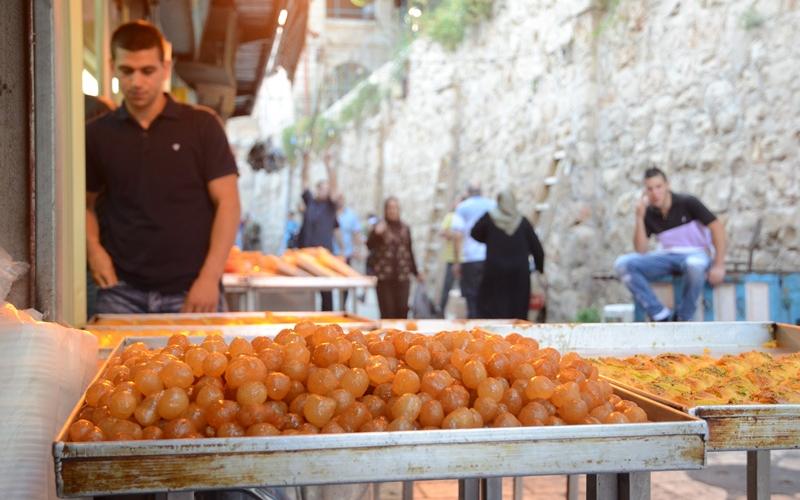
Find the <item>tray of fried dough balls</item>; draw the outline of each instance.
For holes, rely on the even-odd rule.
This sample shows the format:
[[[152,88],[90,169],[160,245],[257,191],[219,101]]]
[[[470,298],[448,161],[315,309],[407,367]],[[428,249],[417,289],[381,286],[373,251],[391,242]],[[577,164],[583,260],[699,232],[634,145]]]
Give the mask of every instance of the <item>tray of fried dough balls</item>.
[[[536,340],[513,333],[502,336],[479,329],[424,334],[399,330],[345,331],[337,324],[317,325],[305,321],[276,335],[228,338],[215,334],[199,337],[127,338],[115,349],[81,399],[53,445],[59,495],[72,496],[264,486],[282,486],[424,479],[688,469],[703,467],[707,429],[703,421],[615,386],[599,378],[597,369],[580,355],[540,347]]]

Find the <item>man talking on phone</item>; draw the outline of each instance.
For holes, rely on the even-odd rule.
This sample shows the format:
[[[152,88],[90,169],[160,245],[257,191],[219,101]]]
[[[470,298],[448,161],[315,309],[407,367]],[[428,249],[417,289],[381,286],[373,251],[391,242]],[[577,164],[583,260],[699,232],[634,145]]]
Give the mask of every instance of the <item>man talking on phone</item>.
[[[724,227],[714,214],[694,196],[671,192],[666,174],[658,168],[648,168],[644,175],[644,193],[637,205],[633,243],[635,252],[619,256],[614,265],[615,272],[633,295],[634,299],[653,321],[688,321],[694,317],[698,298],[706,280],[713,285],[721,284],[725,275],[724,261],[726,240]],[[674,311],[663,305],[653,292],[649,282],[666,275],[679,275],[683,277],[683,289],[681,298]],[[648,239],[655,234],[658,241],[658,250],[648,252]]]

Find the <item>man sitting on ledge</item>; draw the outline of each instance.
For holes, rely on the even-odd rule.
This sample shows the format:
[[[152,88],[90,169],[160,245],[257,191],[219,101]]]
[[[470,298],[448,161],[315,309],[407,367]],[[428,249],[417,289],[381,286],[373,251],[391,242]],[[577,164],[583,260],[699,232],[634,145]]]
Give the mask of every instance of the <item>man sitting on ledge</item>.
[[[665,173],[657,168],[650,168],[645,172],[644,179],[645,192],[637,204],[635,229],[633,241],[636,252],[619,256],[614,265],[615,272],[631,292],[635,300],[653,321],[687,321],[692,319],[695,313],[698,298],[707,278],[711,285],[716,285],[724,281],[725,231],[721,221],[694,196],[671,192]],[[655,295],[649,282],[667,275],[679,275],[683,277],[683,287],[682,296],[674,311],[663,305]],[[655,233],[660,247],[656,251],[647,252],[648,240]]]

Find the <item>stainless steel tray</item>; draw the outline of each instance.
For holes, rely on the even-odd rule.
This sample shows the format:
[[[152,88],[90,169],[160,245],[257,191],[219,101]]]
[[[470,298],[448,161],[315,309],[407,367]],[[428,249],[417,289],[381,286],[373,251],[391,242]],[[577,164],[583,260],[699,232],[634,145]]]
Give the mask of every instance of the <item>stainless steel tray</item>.
[[[345,277],[287,276],[257,275],[259,274],[245,275],[225,274],[223,278],[223,285],[227,288],[235,289],[240,292],[242,288],[271,289],[323,290],[353,288],[375,288],[378,279],[373,276]]]
[[[283,486],[361,482],[504,476],[698,469],[705,464],[706,423],[692,416],[617,387],[618,394],[639,404],[654,422],[639,424],[449,430],[251,438],[232,438],[84,443],[67,443],[68,428],[84,403],[81,399],[53,445],[58,496],[81,496],[159,491],[196,490],[264,485]],[[117,347],[117,351],[132,342],[142,341],[152,346],[163,345],[166,339],[130,338]]]
[[[330,321],[319,321],[327,317],[340,317],[345,319],[339,323],[346,327],[375,328],[379,325],[377,321],[342,311],[320,312],[303,312],[299,311],[283,312],[269,312],[190,313],[170,314],[99,314],[92,317],[87,325],[90,330],[213,330],[231,334],[252,335],[260,335],[265,327],[279,330],[294,325],[293,321],[286,321],[268,323],[254,323],[260,319],[273,318],[280,321],[281,317],[306,319],[323,323]],[[192,324],[173,324],[174,320],[188,320],[196,321]],[[223,323],[224,320],[239,321],[241,323],[229,324]],[[121,323],[112,325],[109,321]]]
[[[510,327],[486,327],[492,331],[503,334],[516,331],[523,335],[535,338],[543,345],[555,347],[563,352],[575,351],[584,356],[610,356],[621,357],[637,354],[655,355],[667,352],[720,355],[741,353],[754,350],[778,354],[800,351],[800,327],[786,324],[755,322],[710,322],[706,323],[667,323],[545,324],[522,329]],[[688,407],[631,386],[611,380],[615,385],[704,419],[709,425],[709,451],[762,450],[800,448],[800,404],[717,405]],[[764,347],[773,341],[777,347]]]

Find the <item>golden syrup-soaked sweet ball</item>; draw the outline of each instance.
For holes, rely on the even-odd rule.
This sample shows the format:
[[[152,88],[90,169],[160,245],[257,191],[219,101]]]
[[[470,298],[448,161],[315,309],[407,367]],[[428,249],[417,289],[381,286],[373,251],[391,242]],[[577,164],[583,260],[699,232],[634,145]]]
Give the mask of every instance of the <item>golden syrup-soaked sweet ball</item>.
[[[160,418],[157,408],[158,402],[160,398],[160,393],[147,396],[141,403],[140,402],[134,411],[134,417],[138,423],[144,426],[154,425]]]
[[[206,409],[205,415],[208,424],[218,430],[221,425],[228,422],[234,422],[240,409],[240,405],[237,402],[229,400],[221,400],[211,403]]]
[[[288,411],[288,405],[282,402],[269,401],[264,404],[267,409],[266,417],[264,421],[273,425],[279,429],[285,428]]]
[[[397,398],[391,406],[391,416],[395,419],[402,417],[406,418],[410,422],[414,422],[418,417],[421,410],[422,404],[419,398],[416,394],[409,394],[407,393]]]
[[[616,411],[612,411],[614,412],[609,413],[603,421],[604,424],[619,424],[628,423],[627,417],[622,413]]]
[[[535,369],[532,364],[526,363],[521,363],[514,368],[511,373],[514,380],[520,379],[527,380],[536,375]]]
[[[283,430],[290,429],[299,429],[305,422],[303,416],[296,413],[287,413],[284,417]]]
[[[430,366],[431,359],[431,355],[428,349],[423,345],[411,345],[405,353],[404,358],[405,363],[412,369],[418,371],[422,371],[426,369]]]
[[[118,384],[122,382],[130,380],[131,376],[130,370],[127,366],[123,365],[117,365],[109,368],[106,372],[104,376],[105,379],[110,380],[114,384]]]
[[[405,394],[415,394],[419,391],[421,382],[419,376],[412,370],[401,368],[396,373],[392,383],[392,391],[394,394],[399,396]]]
[[[215,384],[206,384],[196,393],[195,402],[202,408],[207,408],[212,403],[224,399],[225,395],[223,389]]]
[[[440,427],[444,416],[444,411],[441,402],[435,399],[432,399],[422,404],[418,418],[420,423],[424,427]]]
[[[306,392],[305,386],[302,382],[295,380],[290,379],[290,383],[289,390],[285,397],[280,401],[286,402],[290,402],[300,394]]]
[[[334,415],[336,408],[336,401],[331,398],[315,394],[311,394],[307,399],[303,408],[303,415],[308,422],[318,427],[322,427],[329,422]]]
[[[536,375],[546,376],[547,377],[553,379],[558,375],[558,364],[555,362],[547,358],[541,358],[536,360],[531,364],[534,368]]]
[[[159,427],[154,425],[150,425],[143,428],[142,433],[142,439],[148,440],[161,439],[163,438],[163,430]]]
[[[270,347],[270,346],[274,345],[274,341],[268,337],[264,336],[259,336],[254,338],[250,342],[255,352],[259,352],[266,348]]]
[[[403,431],[410,431],[415,430],[414,424],[405,417],[401,416],[391,421],[388,426],[387,430],[392,432]]]
[[[268,372],[279,370],[284,362],[284,352],[278,345],[273,345],[264,348],[258,352],[257,356],[264,364]]]
[[[142,429],[140,425],[129,420],[117,420],[112,427],[112,435],[116,436],[123,435],[129,438],[127,440],[139,440],[143,438]]]
[[[339,363],[335,363],[327,367],[332,372],[339,382],[340,382],[343,376],[350,369],[346,365]]]
[[[372,391],[372,394],[379,397],[387,402],[395,396],[392,390],[392,383],[383,383],[385,384],[380,384],[374,387]]]
[[[510,387],[505,391],[500,403],[504,404],[509,412],[515,415],[518,414],[522,407],[523,403],[523,398],[521,393],[517,389]]]
[[[469,354],[464,350],[459,348],[455,348],[450,354],[450,364],[457,368],[459,371],[462,369],[469,358]]]
[[[129,391],[120,391],[112,394],[109,400],[109,411],[112,416],[119,419],[127,419],[133,414],[139,402],[137,397]]]
[[[360,329],[356,328],[352,328],[345,336],[345,338],[355,344],[359,344],[365,346],[367,345],[366,337]]]
[[[301,361],[289,360],[284,362],[280,370],[288,376],[294,381],[305,382],[309,373],[309,364]]]
[[[356,432],[361,426],[372,418],[372,416],[366,404],[359,402],[355,402],[344,410],[336,419],[339,425],[343,428],[345,432]]]
[[[224,374],[228,364],[227,356],[223,352],[213,351],[215,352],[210,352],[203,362],[203,370],[206,376],[219,377]]]
[[[471,411],[465,407],[459,407],[447,414],[443,419],[441,424],[441,428],[446,429],[460,429],[473,428],[475,425],[475,420]]]
[[[251,380],[248,380],[237,388],[236,399],[239,405],[264,403],[267,399],[268,395],[267,389],[263,382]]]
[[[431,365],[434,369],[438,370],[443,369],[450,364],[450,351],[444,350],[438,350],[432,346],[438,345],[436,343],[432,342],[427,346],[431,354]]]
[[[348,391],[342,388],[338,388],[331,392],[328,396],[336,401],[337,407],[336,405],[335,415],[337,416],[341,414],[347,408],[355,402],[355,397]]]
[[[304,343],[297,342],[293,342],[283,346],[284,356],[284,361],[297,361],[308,364],[311,358],[311,353]]]
[[[339,386],[339,382],[333,373],[328,368],[320,368],[312,366],[309,370],[308,376],[306,380],[306,386],[309,393],[326,396]]]
[[[371,385],[377,385],[389,382],[391,381],[394,375],[391,370],[387,359],[382,355],[371,355],[365,367],[365,369],[370,380]]]
[[[373,355],[378,355],[382,356],[386,358],[392,358],[397,356],[396,350],[394,346],[391,341],[385,340],[380,340],[368,344],[368,348],[369,352]]]
[[[628,409],[630,408],[637,407],[636,403],[626,400],[621,400],[614,405],[615,411],[617,411],[623,413]]]
[[[388,421],[385,417],[381,416],[372,419],[367,422],[358,429],[358,432],[384,432],[388,431]]]
[[[557,378],[560,383],[573,382],[580,383],[586,380],[585,375],[580,371],[574,368],[562,368],[559,372]]]
[[[333,419],[320,429],[320,434],[337,434],[347,432],[337,421],[336,419]]]
[[[616,407],[616,405],[620,403],[622,400],[619,396],[615,394],[612,394],[608,396],[607,395],[606,400],[612,407]]]
[[[195,377],[200,377],[205,374],[203,366],[204,361],[210,353],[204,349],[197,347],[191,347],[186,352],[184,358],[184,362],[191,368],[192,372]]]
[[[98,406],[100,401],[104,396],[109,395],[114,388],[114,384],[110,380],[100,379],[88,388],[86,394],[86,402],[89,406],[96,407]]]
[[[255,424],[266,422],[269,414],[271,410],[267,406],[266,404],[260,403],[258,404],[250,404],[242,405],[236,417],[238,422],[242,427],[247,428]]]
[[[641,408],[637,406],[633,406],[635,407],[630,407],[623,411],[623,414],[630,423],[643,423],[649,421],[646,412]]]
[[[549,415],[542,405],[536,402],[531,402],[523,407],[517,417],[520,422],[523,426],[543,426],[545,420]]]
[[[530,379],[525,389],[525,395],[529,400],[544,399],[549,399],[551,398],[556,387],[555,383],[547,377],[542,375],[536,375]]]
[[[216,433],[217,437],[242,437],[246,435],[244,428],[234,421],[230,421],[222,424],[216,429]]]
[[[325,368],[339,361],[339,348],[332,342],[323,342],[314,346],[314,351],[311,355],[311,362],[320,367]]]
[[[332,343],[336,346],[338,353],[338,358],[337,362],[341,364],[346,365],[349,361],[352,355],[353,351],[353,344],[343,336],[339,336],[334,339]]]
[[[86,405],[84,405],[81,409],[76,420],[87,420],[93,423],[93,416],[96,408]]]
[[[284,373],[274,371],[269,373],[265,379],[265,384],[269,398],[278,401],[283,400],[289,393],[293,381]]]
[[[148,396],[159,392],[165,387],[158,373],[151,369],[146,368],[144,369],[138,370],[134,378],[134,383],[137,390],[144,395]]]
[[[79,419],[71,424],[69,428],[69,435],[70,441],[79,442],[87,441],[89,435],[95,427],[94,423],[85,419]]]
[[[494,399],[496,401],[503,399],[503,393],[505,392],[506,388],[499,378],[492,377],[487,377],[478,384],[478,397]]]
[[[454,384],[442,390],[438,398],[442,404],[445,414],[448,414],[459,408],[468,406],[470,398],[469,393],[463,386]]]
[[[348,366],[352,368],[364,368],[369,360],[371,355],[368,350],[364,345],[353,343],[353,348],[351,356],[349,361]]]
[[[443,390],[453,384],[454,380],[450,374],[443,370],[433,370],[433,371],[426,373],[422,378],[420,387],[421,391],[426,392],[437,399]]]
[[[383,416],[387,414],[387,408],[386,401],[378,396],[372,395],[367,395],[362,398],[362,402],[366,405],[370,413],[372,418]]]
[[[592,409],[589,413],[590,416],[596,418],[601,422],[605,421],[606,417],[613,411],[613,407],[609,403],[604,403],[599,405]]]
[[[291,401],[289,407],[288,407],[290,412],[298,414],[303,414],[303,409],[308,398],[312,394],[304,392],[299,395]]]
[[[556,407],[560,408],[570,402],[580,399],[579,385],[574,382],[568,382],[556,386],[550,399],[550,400]]]
[[[398,356],[404,356],[410,347],[414,335],[410,332],[404,331],[398,331],[393,334],[391,338],[392,343]]]
[[[579,386],[583,399],[587,402],[590,410],[598,406],[604,402],[604,397],[603,390],[599,382],[595,380],[587,379],[580,383]]]
[[[167,345],[171,346],[174,345],[179,346],[185,348],[190,345],[188,337],[185,333],[177,333],[172,335],[168,338]]]
[[[514,415],[509,412],[504,412],[499,414],[498,414],[492,422],[492,427],[519,427],[523,425]]]
[[[490,422],[496,417],[499,411],[499,405],[497,400],[487,397],[478,397],[473,404],[473,408],[480,414],[483,421]]]
[[[212,339],[207,339],[201,342],[200,347],[210,352],[216,352],[224,354],[228,351],[228,346],[224,341]]]
[[[109,437],[112,436],[114,427],[119,420],[115,417],[109,416],[98,421],[96,424],[102,431],[104,435]]]
[[[164,390],[159,399],[157,405],[158,414],[165,420],[170,420],[178,417],[185,411],[189,404],[189,399],[185,390],[179,387],[172,387]]]
[[[205,410],[195,403],[190,403],[187,408],[180,416],[181,418],[185,418],[189,420],[192,424],[194,428],[198,430],[203,429],[207,426],[207,421],[205,415]]]
[[[560,417],[569,424],[577,424],[582,422],[588,415],[588,407],[584,401],[579,398],[579,399],[567,402],[568,403],[558,408],[558,416]]]
[[[308,422],[304,422],[299,429],[300,434],[309,435],[316,434],[320,434],[320,428]]]
[[[550,415],[544,422],[546,426],[553,426],[566,425],[565,421],[559,417],[555,415]]]
[[[476,389],[480,383],[488,377],[487,371],[483,363],[478,360],[468,360],[463,366],[461,370],[462,382],[468,389]]]
[[[313,322],[307,321],[301,321],[296,324],[294,328],[294,332],[290,330],[283,330],[285,331],[295,333],[303,338],[309,337],[317,330],[317,326]],[[277,342],[277,336],[276,339]]]
[[[184,362],[176,360],[167,364],[160,373],[159,376],[165,388],[180,387],[178,388],[186,389],[191,386],[194,381],[194,376],[191,368]]]
[[[261,360],[253,356],[245,355],[240,355],[230,361],[225,371],[225,379],[229,388],[236,389],[245,382],[250,381],[263,381],[267,375],[266,368]]]
[[[276,436],[281,434],[280,430],[271,424],[264,422],[259,423],[246,427],[246,435],[250,437],[269,436]]]
[[[488,359],[486,366],[488,376],[502,378],[507,377],[510,371],[510,362],[508,356],[504,353],[492,353]]]
[[[250,342],[245,339],[241,337],[235,337],[229,346],[229,354],[232,359],[242,355],[253,355],[255,352],[253,347]]]

